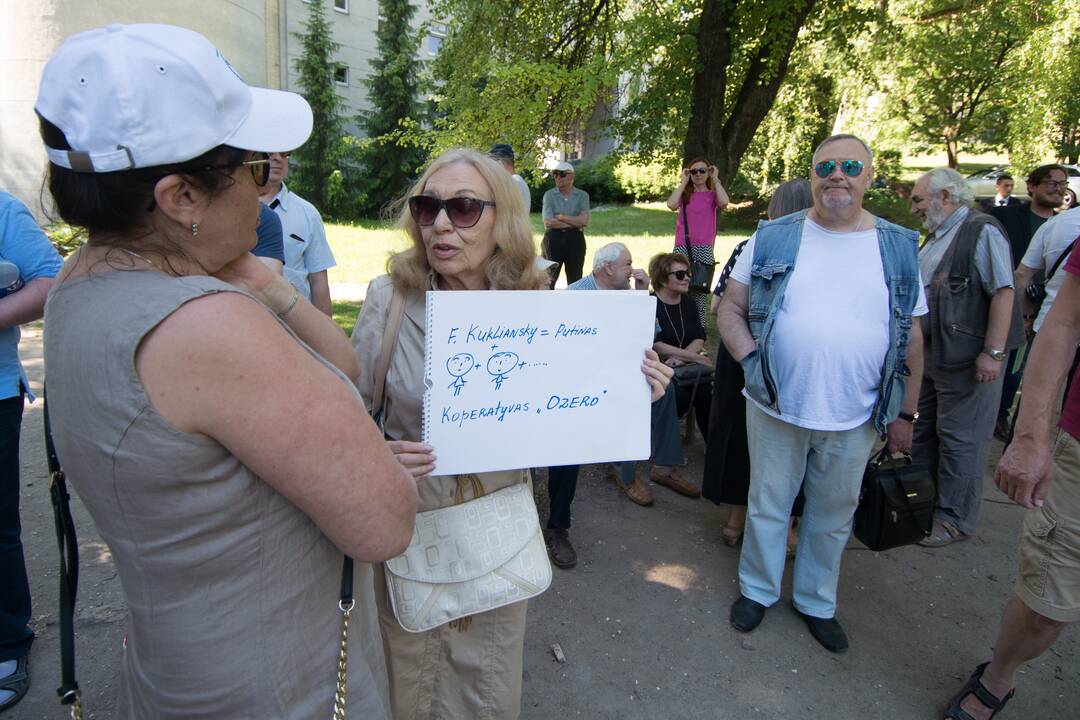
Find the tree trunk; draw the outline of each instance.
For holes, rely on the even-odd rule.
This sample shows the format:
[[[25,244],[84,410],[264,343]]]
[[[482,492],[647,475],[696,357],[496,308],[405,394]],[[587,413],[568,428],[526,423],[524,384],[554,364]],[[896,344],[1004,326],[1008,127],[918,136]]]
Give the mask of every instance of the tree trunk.
[[[946,138],[945,141],[947,156],[948,167],[954,169],[954,170],[958,168],[958,154],[957,141],[953,138]]]
[[[747,71],[729,112],[724,102],[727,92],[727,72],[732,55],[730,18],[735,16],[735,0],[705,0],[697,34],[699,58],[694,78],[691,115],[684,144],[685,159],[704,154],[717,168],[722,184],[729,185],[737,173],[740,163],[758,128],[771,108],[787,72],[788,64],[800,30],[818,0],[792,1],[784,16],[773,18],[770,23],[771,41],[763,42],[756,55],[750,61]],[[771,67],[771,58],[782,58]]]

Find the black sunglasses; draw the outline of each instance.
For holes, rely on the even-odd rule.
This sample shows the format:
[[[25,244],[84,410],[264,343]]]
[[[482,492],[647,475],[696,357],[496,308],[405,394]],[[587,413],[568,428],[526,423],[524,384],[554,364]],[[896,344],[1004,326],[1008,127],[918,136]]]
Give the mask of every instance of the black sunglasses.
[[[693,175],[697,175],[706,174],[710,171],[706,168],[695,168],[688,171]]]
[[[458,229],[471,228],[477,224],[482,214],[484,208],[488,206],[495,207],[495,202],[469,197],[454,197],[444,200],[430,195],[416,195],[408,199],[409,210],[412,217],[420,226],[429,226],[434,224],[440,211],[445,210],[448,218],[453,226]]]
[[[839,164],[842,173],[848,177],[857,177],[862,173],[864,165],[861,161],[848,159],[840,161],[828,160],[817,163],[814,167],[815,172],[818,177],[823,179],[832,175]]]
[[[686,270],[678,270],[668,273],[673,276],[678,280],[681,281],[686,279],[690,272]]]
[[[563,178],[574,173],[567,171],[553,170],[553,175],[559,178]]]

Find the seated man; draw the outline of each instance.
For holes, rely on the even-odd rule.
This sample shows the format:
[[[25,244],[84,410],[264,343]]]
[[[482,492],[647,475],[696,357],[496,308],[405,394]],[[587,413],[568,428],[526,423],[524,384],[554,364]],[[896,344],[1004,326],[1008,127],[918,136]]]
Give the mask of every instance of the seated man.
[[[684,460],[677,424],[675,383],[670,383],[664,397],[653,403],[651,415],[652,461],[651,479],[690,497],[697,497],[701,491],[680,477],[670,466],[683,464]],[[550,513],[544,535],[552,562],[558,567],[566,569],[576,565],[576,553],[568,538],[571,516],[570,507],[574,497],[580,465],[549,467],[548,478]],[[631,255],[623,243],[611,243],[599,249],[594,256],[592,273],[569,286],[567,290],[624,290],[629,288],[630,278],[634,279],[634,290],[646,290],[650,281],[643,270],[633,268]],[[652,491],[635,473],[635,462],[616,463],[617,471],[613,476],[616,486],[638,505],[647,506],[653,503]]]

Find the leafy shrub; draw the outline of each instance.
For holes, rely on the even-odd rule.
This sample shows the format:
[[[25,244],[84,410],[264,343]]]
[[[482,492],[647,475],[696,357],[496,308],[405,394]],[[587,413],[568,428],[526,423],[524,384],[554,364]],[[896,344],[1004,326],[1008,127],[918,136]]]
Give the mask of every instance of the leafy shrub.
[[[636,164],[625,158],[616,164],[614,171],[615,178],[623,190],[635,202],[665,200],[677,186],[677,175],[662,163],[656,162],[645,164]]]
[[[47,225],[44,230],[48,238],[60,255],[65,257],[86,243],[86,232],[81,228],[73,226],[60,222]]]
[[[902,197],[892,189],[886,188],[869,188],[864,197],[863,204],[865,209],[875,215],[900,225],[921,231],[921,221],[910,213],[910,201]]]

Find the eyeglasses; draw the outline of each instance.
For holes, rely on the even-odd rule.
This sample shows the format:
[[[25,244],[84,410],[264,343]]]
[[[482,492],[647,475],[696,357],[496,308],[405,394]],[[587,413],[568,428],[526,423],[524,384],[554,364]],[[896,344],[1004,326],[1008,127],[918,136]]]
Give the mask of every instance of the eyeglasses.
[[[207,169],[220,170],[231,170],[236,167],[243,166],[247,166],[255,183],[259,187],[263,187],[268,183],[270,172],[270,161],[266,153],[255,153],[252,159],[231,164],[207,166]]]
[[[412,217],[420,226],[430,226],[434,224],[440,212],[445,209],[448,218],[454,227],[460,229],[471,228],[477,224],[485,207],[490,206],[495,208],[496,202],[469,197],[454,197],[444,200],[430,195],[418,195],[408,198],[409,211]]]
[[[848,159],[840,161],[828,160],[817,163],[814,167],[815,172],[818,177],[823,179],[832,175],[835,171],[838,165],[845,176],[850,177],[857,177],[863,172],[864,165],[861,161]]]
[[[554,170],[553,175],[558,178],[564,178],[568,176],[574,174],[569,171],[564,171]]]
[[[706,168],[695,168],[688,171],[693,175],[699,175],[706,174],[710,171]]]
[[[1047,187],[1051,190],[1059,189],[1063,189],[1067,188],[1068,184],[1067,180],[1061,181],[1055,181],[1048,179],[1043,179],[1039,184]]]
[[[670,276],[674,276],[677,280],[681,281],[686,279],[690,271],[684,270],[677,270],[669,273]]]

